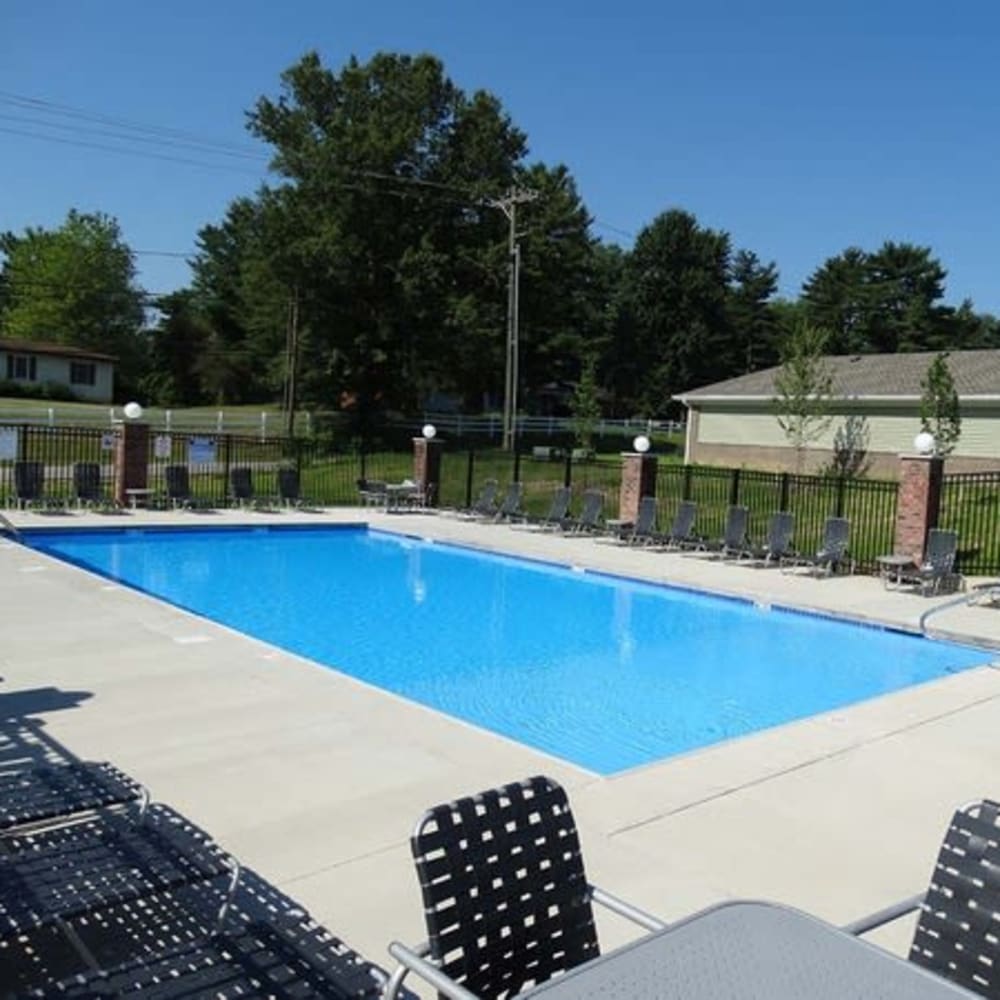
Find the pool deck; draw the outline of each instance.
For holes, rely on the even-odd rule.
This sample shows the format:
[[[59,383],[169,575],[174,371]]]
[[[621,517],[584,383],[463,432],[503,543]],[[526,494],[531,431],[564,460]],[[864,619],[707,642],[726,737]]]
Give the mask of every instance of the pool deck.
[[[388,941],[422,939],[419,897],[407,841],[414,820],[428,805],[533,773],[547,772],[567,786],[578,819],[589,875],[600,885],[670,920],[726,897],[761,897],[789,902],[837,923],[924,888],[947,820],[956,804],[985,795],[1000,798],[1000,667],[985,666],[911,689],[609,777],[601,777],[416,705],[0,538],[0,605],[3,609],[0,699],[4,719],[37,718],[45,734],[81,758],[111,760],[214,834],[221,844],[300,900],[325,924],[371,958],[386,965]],[[372,527],[615,573],[916,629],[921,612],[948,599],[885,590],[878,579],[857,576],[820,579],[690,555],[639,550],[588,537],[570,537],[428,514],[343,509],[317,513],[250,513],[10,514],[18,527],[263,524],[368,522]],[[983,659],[1000,661],[1000,607],[962,607],[935,617],[936,628],[998,648]],[[633,937],[628,925],[601,919],[605,947]],[[906,947],[907,930],[901,927],[881,937],[892,948]]]

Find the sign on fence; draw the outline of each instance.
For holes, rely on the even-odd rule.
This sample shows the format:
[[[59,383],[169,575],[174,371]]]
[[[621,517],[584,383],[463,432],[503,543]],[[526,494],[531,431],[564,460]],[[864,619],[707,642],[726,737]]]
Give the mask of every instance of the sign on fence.
[[[172,437],[168,434],[155,435],[154,442],[154,457],[158,459],[170,459],[172,451]]]
[[[214,437],[193,436],[189,439],[188,454],[188,465],[201,465],[214,464],[216,460],[216,441]]]
[[[106,432],[101,435],[100,446],[102,451],[109,452],[114,450],[115,446],[115,434],[112,432]]]
[[[16,460],[18,455],[18,428],[0,428],[0,460]]]

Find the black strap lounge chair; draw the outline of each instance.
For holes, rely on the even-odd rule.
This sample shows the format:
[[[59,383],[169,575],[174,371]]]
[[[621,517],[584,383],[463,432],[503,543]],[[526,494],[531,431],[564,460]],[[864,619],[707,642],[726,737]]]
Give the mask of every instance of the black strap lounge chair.
[[[656,540],[667,548],[689,548],[699,544],[699,540],[694,534],[694,526],[697,513],[697,504],[693,501],[682,501],[679,505],[669,530]]]
[[[705,545],[706,549],[718,554],[719,559],[738,558],[751,553],[748,537],[749,511],[746,506],[738,505],[732,505],[727,510],[726,520],[722,538],[713,544]]]
[[[572,491],[570,487],[562,486],[555,490],[547,513],[541,517],[523,516],[522,520],[537,530],[546,531],[558,530],[565,527],[569,519],[569,508],[572,496]]]
[[[657,519],[657,503],[655,497],[640,497],[635,523],[625,524],[618,529],[618,539],[630,545],[648,545],[657,541],[656,523]]]
[[[575,821],[564,790],[551,778],[535,777],[432,808],[419,821],[410,842],[421,890],[429,941],[413,950],[395,941],[388,950],[401,963],[386,988],[385,1000],[392,1000],[408,970],[424,977],[444,995],[484,998],[513,997],[530,985],[543,982],[600,954],[591,902],[599,902],[650,931],[664,928],[664,923],[587,883]]]
[[[935,528],[928,532],[924,561],[914,572],[908,575],[909,582],[916,584],[924,595],[937,593],[943,582],[952,578],[957,551],[958,537],[957,532]]]
[[[184,465],[167,465],[164,470],[167,499],[171,507],[182,507],[191,506],[192,500],[188,468]]]
[[[523,516],[521,505],[523,494],[523,484],[519,482],[513,482],[508,485],[507,490],[500,504],[492,518],[495,522],[506,521],[513,521]]]
[[[567,531],[571,533],[583,533],[598,532],[602,530],[602,516],[604,501],[604,494],[601,490],[592,489],[584,491],[580,513],[577,518],[569,520],[566,525]]]
[[[781,561],[782,566],[794,567],[808,566],[813,575],[829,575],[847,560],[850,525],[849,519],[841,517],[828,517],[825,523],[823,537],[820,547],[813,555],[791,555],[784,557]]]
[[[23,508],[27,506],[43,503],[44,471],[44,464],[39,461],[33,461],[19,460],[14,463],[13,472],[14,492],[18,507]]]
[[[455,512],[459,517],[473,519],[491,517],[495,515],[497,510],[497,497],[499,486],[497,479],[487,479],[483,483],[478,496],[468,508],[456,510]]]
[[[249,466],[237,466],[230,469],[230,491],[233,501],[240,506],[254,506],[259,503],[254,490],[252,470]]]
[[[996,802],[985,800],[957,810],[947,830],[927,891],[849,924],[844,929],[854,934],[863,934],[916,910],[920,912],[909,956],[910,960],[976,993],[994,1000],[1000,996],[1000,810]]]
[[[300,483],[298,469],[291,467],[280,467],[277,471],[277,483],[279,503],[284,506],[301,506]]]
[[[778,566],[783,558],[794,556],[791,549],[791,542],[794,531],[794,515],[789,512],[775,512],[769,517],[767,537],[764,545],[745,553],[747,557],[755,560],[766,566],[773,564]]]
[[[104,494],[102,486],[101,466],[95,462],[78,462],[73,465],[73,479],[74,495],[78,506],[106,506],[109,500]]]

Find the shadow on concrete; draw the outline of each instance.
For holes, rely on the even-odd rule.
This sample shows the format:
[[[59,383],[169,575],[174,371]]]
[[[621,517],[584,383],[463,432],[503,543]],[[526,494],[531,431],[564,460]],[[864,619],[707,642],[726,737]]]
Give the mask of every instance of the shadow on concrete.
[[[45,731],[45,721],[32,717],[38,713],[75,708],[94,695],[90,691],[66,691],[53,687],[43,687],[0,694],[0,768],[8,768],[15,765],[65,763],[79,760],[65,746]]]

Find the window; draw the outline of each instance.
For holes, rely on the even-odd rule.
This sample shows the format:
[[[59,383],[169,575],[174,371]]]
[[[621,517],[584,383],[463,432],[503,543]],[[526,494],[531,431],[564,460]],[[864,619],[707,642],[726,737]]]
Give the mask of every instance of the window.
[[[93,386],[96,380],[96,365],[92,362],[70,362],[70,384]]]
[[[35,356],[13,354],[7,353],[7,370],[6,374],[8,379],[35,381],[37,360]]]

